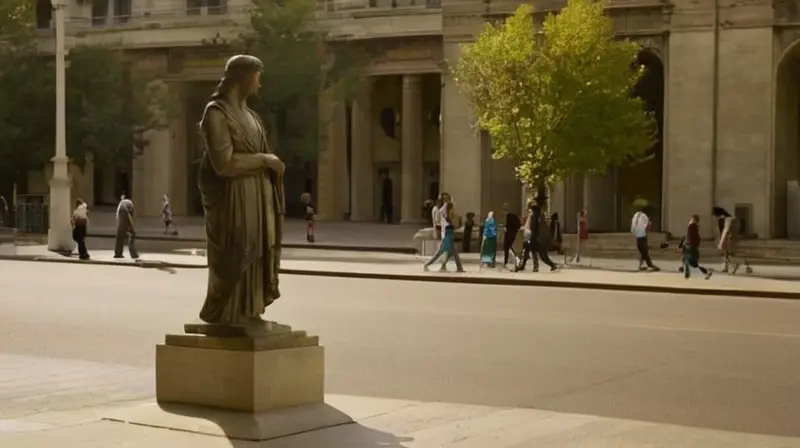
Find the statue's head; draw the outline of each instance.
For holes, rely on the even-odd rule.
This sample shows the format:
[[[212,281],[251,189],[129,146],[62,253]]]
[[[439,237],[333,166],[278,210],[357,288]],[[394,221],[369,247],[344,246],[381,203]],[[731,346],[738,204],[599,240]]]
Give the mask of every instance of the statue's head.
[[[223,77],[218,85],[216,90],[212,96],[212,100],[226,95],[233,89],[237,89],[243,99],[256,94],[260,88],[260,78],[264,67],[262,62],[258,58],[248,55],[235,55],[229,59],[226,63]]]

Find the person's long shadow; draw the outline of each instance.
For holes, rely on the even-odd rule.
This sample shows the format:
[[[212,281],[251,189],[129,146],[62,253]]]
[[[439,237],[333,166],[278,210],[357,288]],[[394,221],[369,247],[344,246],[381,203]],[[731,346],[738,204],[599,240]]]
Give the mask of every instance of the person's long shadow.
[[[367,427],[355,421],[343,412],[327,404],[314,405],[257,414],[232,412],[200,407],[165,404],[159,404],[160,409],[168,414],[162,421],[170,428],[205,435],[209,437],[226,437],[233,448],[254,448],[258,447],[281,448],[407,448],[401,443],[413,441],[411,437],[399,437],[392,434]],[[169,424],[170,418],[175,418],[180,424]]]

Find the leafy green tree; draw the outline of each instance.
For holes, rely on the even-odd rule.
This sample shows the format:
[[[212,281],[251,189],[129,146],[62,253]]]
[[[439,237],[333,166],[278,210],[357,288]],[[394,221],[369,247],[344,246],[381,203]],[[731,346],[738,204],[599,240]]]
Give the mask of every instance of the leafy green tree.
[[[73,162],[80,164],[84,163],[89,153],[98,165],[109,165],[128,160],[134,153],[148,150],[142,135],[149,130],[159,130],[167,127],[175,112],[177,100],[169,91],[152,78],[132,72],[131,67],[124,62],[121,52],[105,46],[80,45],[70,50],[67,74],[67,123],[68,153]]]
[[[67,151],[73,163],[83,164],[88,153],[102,166],[130,158],[132,151],[146,149],[140,135],[148,130],[164,128],[175,111],[176,99],[144,74],[133,74],[119,51],[107,46],[80,45],[69,50],[66,75],[67,101]],[[51,56],[39,54],[36,41],[35,2],[28,0],[2,0],[0,4],[0,60],[5,61],[0,66],[0,115],[0,164],[1,194],[8,195],[15,181],[23,190],[28,171],[41,168],[54,154],[55,132],[55,65]]]
[[[326,34],[315,26],[316,0],[254,0],[251,12],[251,23],[252,33],[243,36],[242,42],[245,51],[261,59],[265,66],[262,81],[262,91],[252,106],[264,117],[271,134],[271,142],[286,160],[288,164],[301,163],[313,158],[317,152],[324,127],[320,126],[318,114],[318,96],[325,89],[334,89],[337,96],[343,98],[353,95],[359,75],[358,68],[362,56],[350,47],[330,45],[326,41]]]
[[[540,197],[546,186],[573,172],[605,172],[608,167],[620,164],[643,153],[654,144],[657,133],[656,120],[645,109],[643,101],[631,94],[645,70],[634,63],[641,48],[633,42],[615,39],[612,21],[604,14],[603,3],[586,0],[569,0],[567,6],[557,14],[548,15],[541,27],[537,27],[531,5],[523,5],[502,24],[487,24],[475,43],[464,46],[459,61],[451,70],[460,90],[469,100],[477,117],[477,124],[492,136],[495,157],[511,159],[515,164],[518,178],[526,184],[537,187]]]
[[[42,152],[43,145],[48,142],[48,136],[53,134],[55,117],[51,94],[54,81],[52,66],[43,60],[32,56],[36,54],[35,2],[27,0],[2,0],[0,4],[0,74],[0,195],[8,197],[13,189],[13,184],[25,178],[29,166],[28,161],[33,158],[46,158]],[[52,144],[50,144],[50,152],[52,157]]]

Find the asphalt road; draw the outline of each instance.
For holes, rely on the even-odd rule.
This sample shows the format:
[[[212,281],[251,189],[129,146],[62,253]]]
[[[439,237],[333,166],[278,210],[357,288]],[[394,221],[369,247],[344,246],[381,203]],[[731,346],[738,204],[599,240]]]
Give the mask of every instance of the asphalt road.
[[[332,393],[505,406],[517,406],[763,434],[800,436],[800,302],[789,301],[489,286],[373,281],[283,276],[283,298],[270,309],[268,317],[320,335],[327,350],[327,390]],[[194,319],[203,299],[206,272],[186,269],[172,274],[158,270],[44,263],[0,262],[0,418],[144,397],[152,394],[154,347],[167,332],[180,332],[183,323]]]

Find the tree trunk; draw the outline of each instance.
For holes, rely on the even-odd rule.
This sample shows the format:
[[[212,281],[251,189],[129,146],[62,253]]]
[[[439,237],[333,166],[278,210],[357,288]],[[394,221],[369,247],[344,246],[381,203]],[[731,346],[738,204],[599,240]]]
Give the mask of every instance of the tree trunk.
[[[543,210],[547,208],[548,200],[549,199],[547,193],[547,187],[545,183],[539,180],[536,185],[536,193],[533,200],[535,204],[542,208]]]

